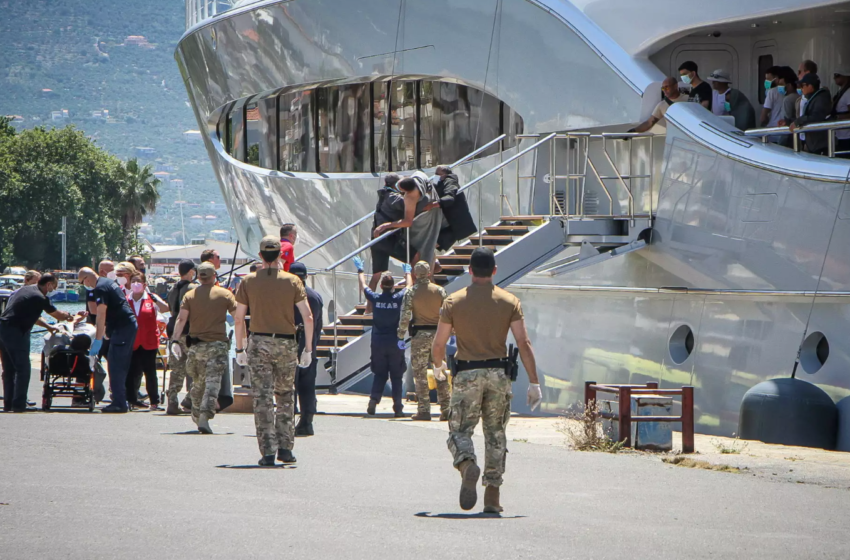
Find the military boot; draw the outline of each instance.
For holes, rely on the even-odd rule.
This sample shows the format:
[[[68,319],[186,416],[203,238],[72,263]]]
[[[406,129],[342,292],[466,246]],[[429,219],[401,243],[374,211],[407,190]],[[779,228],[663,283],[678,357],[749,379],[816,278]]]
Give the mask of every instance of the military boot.
[[[449,417],[449,410],[450,409],[446,408],[445,409],[441,409],[441,411],[439,419],[440,422],[448,421]]]
[[[166,412],[167,415],[179,415],[180,409],[179,411],[179,406],[178,401],[176,396],[168,397],[168,402]]]
[[[429,412],[420,410],[412,416],[411,415],[411,420],[416,421],[431,421],[431,416]]]
[[[378,403],[374,399],[370,399],[369,403],[367,407],[367,415],[372,416],[376,415],[376,407]]]
[[[277,455],[277,459],[284,463],[295,463],[296,459],[294,455],[291,450],[285,449],[279,449]]]
[[[210,417],[208,413],[201,413],[198,419],[198,429],[201,433],[206,434],[214,434],[209,424]]]
[[[503,508],[500,505],[500,488],[496,486],[485,486],[484,501],[484,506],[483,513],[499,513],[503,512]]]
[[[464,510],[471,510],[475,505],[477,501],[477,486],[480,475],[480,469],[472,459],[466,459],[458,466],[462,479],[462,483],[459,496],[460,507]]]
[[[301,437],[312,436],[313,434],[312,420],[313,416],[312,414],[304,414],[302,413],[297,424],[295,429],[295,433],[296,437]]]
[[[275,466],[275,455],[274,454],[270,455],[265,455],[259,460],[258,465],[262,467],[271,467]]]

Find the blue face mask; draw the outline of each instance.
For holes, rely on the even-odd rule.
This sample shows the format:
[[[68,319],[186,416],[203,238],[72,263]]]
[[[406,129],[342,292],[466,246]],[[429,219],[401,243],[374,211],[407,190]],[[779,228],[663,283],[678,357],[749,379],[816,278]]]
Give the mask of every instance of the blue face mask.
[[[692,78],[687,74],[682,76],[681,77],[682,81],[686,84],[690,85],[692,81]]]
[[[764,86],[765,90],[768,90],[772,88],[773,82],[770,80],[764,80]]]
[[[731,106],[730,102],[726,101],[728,102],[724,102],[724,109],[727,113],[730,112],[731,112]]]
[[[777,89],[781,95],[785,95],[786,93],[786,89],[784,85],[780,85]]]
[[[801,96],[803,95],[803,93],[802,89],[798,88],[797,90],[797,94]]]

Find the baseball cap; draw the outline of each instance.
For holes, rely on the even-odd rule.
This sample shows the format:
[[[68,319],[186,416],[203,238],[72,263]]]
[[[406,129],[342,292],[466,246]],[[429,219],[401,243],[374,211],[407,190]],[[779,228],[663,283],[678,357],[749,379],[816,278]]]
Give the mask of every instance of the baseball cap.
[[[714,82],[732,83],[729,72],[725,69],[716,69],[707,77],[707,81]]]
[[[308,276],[307,268],[306,265],[300,262],[295,262],[290,265],[289,272],[297,276],[303,280]]]
[[[817,74],[812,73],[808,73],[801,77],[798,83],[800,84],[817,85],[821,82]]]
[[[415,264],[414,269],[414,273],[417,278],[421,278],[426,277],[430,274],[430,266],[428,262],[424,261],[420,261]]]
[[[260,251],[280,251],[281,247],[280,241],[277,237],[273,236],[265,236],[260,243]]]
[[[190,271],[196,268],[194,261],[186,259],[180,262],[178,266],[178,271],[181,276],[185,275]]]
[[[197,269],[197,273],[199,278],[204,279],[208,279],[216,277],[216,270],[213,264],[209,262],[205,262],[200,265]]]
[[[495,257],[493,251],[485,247],[479,247],[474,250],[470,259],[470,266],[474,269],[492,270],[496,265]]]
[[[838,68],[833,72],[833,76],[846,76],[850,77],[850,66],[842,66]]]

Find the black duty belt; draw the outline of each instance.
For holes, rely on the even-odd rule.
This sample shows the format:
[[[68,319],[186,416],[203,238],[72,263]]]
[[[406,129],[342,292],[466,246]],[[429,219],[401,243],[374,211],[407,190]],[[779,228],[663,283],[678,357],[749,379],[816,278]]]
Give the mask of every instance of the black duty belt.
[[[410,325],[409,330],[412,336],[421,331],[436,331],[438,327],[435,325]]]
[[[498,358],[500,359],[478,360],[470,361],[456,360],[456,367],[458,372],[477,369],[505,368],[509,363],[508,358]]]
[[[284,339],[295,340],[295,334],[266,333],[252,332],[250,335],[255,336],[267,337],[275,339]]]

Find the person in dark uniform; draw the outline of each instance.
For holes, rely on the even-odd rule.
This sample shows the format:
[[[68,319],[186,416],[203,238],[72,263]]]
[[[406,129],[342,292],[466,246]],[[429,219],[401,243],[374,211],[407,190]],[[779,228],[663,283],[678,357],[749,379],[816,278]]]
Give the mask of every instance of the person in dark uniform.
[[[2,375],[4,395],[4,411],[21,412],[36,410],[28,407],[27,398],[31,373],[30,350],[30,338],[33,327],[36,323],[52,332],[57,330],[45,322],[41,317],[42,312],[46,312],[58,320],[69,320],[73,317],[66,312],[57,310],[46,295],[57,288],[58,282],[52,274],[43,274],[36,285],[24,286],[12,294],[0,319],[0,358],[3,370]]]
[[[354,257],[354,263],[358,271],[360,287],[366,298],[373,306],[373,321],[371,335],[371,368],[373,375],[373,382],[367,414],[375,415],[376,405],[380,403],[387,380],[391,380],[394,416],[398,418],[404,417],[402,397],[403,393],[403,377],[406,370],[405,353],[405,343],[396,337],[400,319],[402,301],[407,288],[412,285],[411,268],[407,263],[403,265],[406,281],[406,288],[397,292],[393,291],[395,282],[393,276],[388,272],[383,273],[380,280],[381,294],[376,293],[368,287],[362,261],[359,257]]]
[[[315,386],[317,373],[318,358],[314,352],[309,368],[297,367],[295,382],[298,404],[300,411],[299,421],[295,428],[295,436],[314,436],[313,419],[316,412],[317,403]],[[321,295],[307,285],[307,267],[303,263],[295,262],[290,265],[289,272],[301,279],[306,291],[307,300],[313,316],[313,341],[312,348],[317,348],[323,327],[323,301]],[[306,344],[304,331],[300,330],[298,355],[303,352]],[[295,324],[303,326],[304,321],[296,305],[295,312]]]
[[[79,281],[92,291],[97,310],[96,334],[90,350],[90,356],[97,356],[103,344],[104,336],[108,337],[110,342],[107,360],[112,398],[112,403],[100,410],[105,413],[125,413],[129,410],[126,389],[126,378],[129,371],[137,327],[136,317],[127,300],[122,289],[115,281],[108,278],[99,278],[91,268],[81,268],[78,274]]]
[[[529,340],[520,302],[515,296],[493,284],[492,279],[496,271],[495,257],[490,249],[479,247],[471,255],[469,270],[472,277],[471,285],[452,294],[444,301],[432,347],[432,354],[436,368],[445,371],[446,345],[454,329],[458,346],[449,415],[450,436],[447,443],[454,459],[453,464],[461,474],[460,505],[465,511],[474,507],[477,500],[476,488],[481,471],[477,463],[472,437],[476,425],[481,419],[485,444],[484,476],[482,481],[485,486],[484,513],[501,513],[500,492],[507,450],[506,427],[509,419],[512,396],[511,375],[513,361],[509,359],[506,341],[509,330],[513,335],[528,376],[527,404],[532,411],[542,402],[542,394],[538,380],[533,350]]]
[[[438,203],[443,213],[447,226],[441,229],[438,239],[437,248],[444,251],[449,250],[455,243],[468,237],[477,232],[477,225],[471,215],[465,194],[461,192],[458,178],[448,166],[441,165],[436,168],[435,174],[439,179],[434,186],[439,197]]]

